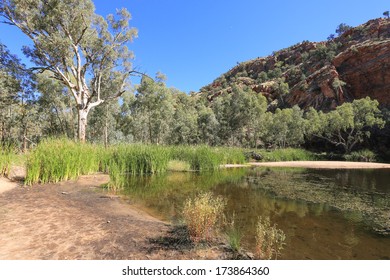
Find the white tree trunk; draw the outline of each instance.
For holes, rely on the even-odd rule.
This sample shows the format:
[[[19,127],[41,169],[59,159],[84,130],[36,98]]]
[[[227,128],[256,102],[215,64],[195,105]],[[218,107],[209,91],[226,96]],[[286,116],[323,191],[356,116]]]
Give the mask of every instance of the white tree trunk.
[[[87,120],[88,112],[89,114],[89,109],[79,109],[78,112],[78,138],[81,143],[85,143],[86,139],[86,134]]]

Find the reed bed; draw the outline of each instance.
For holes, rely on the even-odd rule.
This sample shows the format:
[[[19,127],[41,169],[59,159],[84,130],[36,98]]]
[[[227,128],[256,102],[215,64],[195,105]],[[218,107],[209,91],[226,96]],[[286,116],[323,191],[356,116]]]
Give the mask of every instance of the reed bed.
[[[242,149],[237,148],[223,147],[211,147],[203,145],[199,146],[174,146],[170,147],[171,151],[171,159],[176,160],[187,162],[190,164],[190,169],[194,171],[210,171],[219,169],[221,165],[226,164],[238,164],[246,162],[246,160]]]
[[[142,144],[127,145],[123,144],[111,148],[108,166],[108,172],[110,175],[110,186],[116,188],[122,188],[125,184],[127,180],[127,176],[162,173],[166,171],[167,169],[170,158],[170,152],[169,148],[155,145],[140,145]]]
[[[101,168],[99,146],[88,144],[84,144],[76,143],[70,140],[64,139],[50,139],[42,142],[33,150],[32,150],[27,159],[27,173],[25,183],[29,185],[36,183],[42,183],[55,182],[79,178],[77,176],[99,172]]]
[[[308,161],[315,160],[317,159],[315,154],[306,150],[297,148],[285,148],[283,149],[277,149],[269,151],[267,150],[256,150],[256,154],[257,153],[263,156],[263,161]]]
[[[223,147],[213,148],[206,146],[166,146],[135,144],[122,144],[106,148],[100,145],[85,144],[77,143],[67,139],[47,139],[39,144],[29,155],[27,161],[27,171],[26,184],[30,185],[36,183],[58,182],[64,180],[75,179],[81,175],[90,174],[98,172],[104,172],[110,174],[110,187],[120,188],[125,185],[128,176],[162,173],[170,169],[180,168],[183,171],[213,171],[219,168],[222,164],[233,163],[242,163],[246,161],[242,150],[237,148],[225,148]]]

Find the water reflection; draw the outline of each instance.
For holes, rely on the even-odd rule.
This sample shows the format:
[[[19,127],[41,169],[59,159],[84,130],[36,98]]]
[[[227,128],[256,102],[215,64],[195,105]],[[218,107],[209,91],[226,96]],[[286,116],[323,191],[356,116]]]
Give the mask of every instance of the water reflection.
[[[243,243],[245,248],[253,248],[255,227],[259,216],[268,216],[287,234],[286,247],[281,256],[285,259],[390,259],[390,237],[378,235],[375,230],[385,230],[390,228],[390,190],[388,182],[390,182],[390,171],[382,170],[311,170],[287,168],[279,169],[261,168],[247,169],[243,168],[225,170],[209,174],[185,173],[179,172],[156,176],[135,177],[129,178],[126,193],[135,201],[140,201],[154,215],[169,221],[180,222],[182,205],[186,198],[193,196],[202,191],[208,190],[225,197],[228,202],[226,212],[227,217],[235,217],[235,223],[244,235]]]

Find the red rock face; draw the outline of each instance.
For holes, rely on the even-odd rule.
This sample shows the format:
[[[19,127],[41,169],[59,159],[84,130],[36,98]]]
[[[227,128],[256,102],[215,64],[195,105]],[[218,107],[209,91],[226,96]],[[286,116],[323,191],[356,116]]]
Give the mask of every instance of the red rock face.
[[[359,99],[368,96],[379,101],[381,105],[390,106],[390,39],[386,40],[380,41],[368,41],[360,44],[354,45],[340,54],[332,61],[337,70],[342,80],[348,84],[347,90],[353,99]]]
[[[276,96],[273,92],[273,88],[269,86],[272,79],[265,83],[258,80],[258,75],[262,72],[268,73],[278,67],[283,70],[282,77],[289,85],[290,93],[284,98],[287,103],[282,106],[291,106],[298,105],[302,108],[314,107],[319,110],[329,111],[346,101],[350,101],[368,96],[379,101],[382,106],[390,107],[390,19],[379,18],[368,22],[346,32],[341,36],[331,41],[316,43],[304,42],[275,53],[271,56],[256,59],[239,64],[223,75],[228,85],[222,86],[217,81],[201,90],[208,95],[210,101],[221,94],[228,93],[233,84],[244,87],[249,87],[256,92],[267,97],[270,104]],[[336,43],[337,47],[333,54],[334,58],[329,60],[320,53],[322,47],[329,51]]]

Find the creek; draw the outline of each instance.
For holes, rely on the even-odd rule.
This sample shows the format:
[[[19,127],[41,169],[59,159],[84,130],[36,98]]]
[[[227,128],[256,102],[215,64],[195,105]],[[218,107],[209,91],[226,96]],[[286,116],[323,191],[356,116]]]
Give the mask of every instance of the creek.
[[[296,168],[233,168],[210,173],[174,172],[161,175],[129,177],[123,193],[152,215],[173,223],[181,223],[181,210],[185,200],[203,191],[210,191],[216,196],[223,196],[227,202],[225,214],[228,220],[234,219],[235,226],[238,227],[243,236],[242,247],[250,251],[255,243],[256,224],[259,216],[268,217],[286,234],[285,246],[279,259],[378,259],[390,259],[390,170],[385,169],[357,170],[306,169]]]

